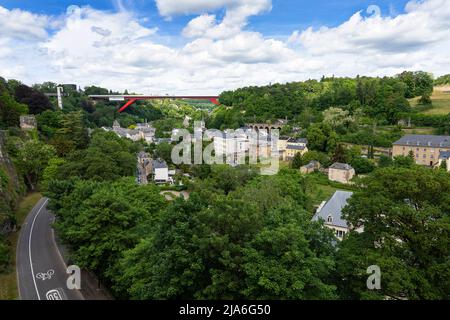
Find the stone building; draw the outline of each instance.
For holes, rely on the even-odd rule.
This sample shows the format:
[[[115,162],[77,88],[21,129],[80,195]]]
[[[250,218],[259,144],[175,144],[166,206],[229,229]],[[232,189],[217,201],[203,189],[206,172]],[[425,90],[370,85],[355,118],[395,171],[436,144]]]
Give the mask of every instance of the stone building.
[[[424,135],[406,135],[399,140],[393,143],[393,157],[400,156],[408,156],[411,151],[414,155],[415,162],[420,165],[424,165],[434,167],[439,161],[440,153],[443,152],[450,151],[450,136]]]

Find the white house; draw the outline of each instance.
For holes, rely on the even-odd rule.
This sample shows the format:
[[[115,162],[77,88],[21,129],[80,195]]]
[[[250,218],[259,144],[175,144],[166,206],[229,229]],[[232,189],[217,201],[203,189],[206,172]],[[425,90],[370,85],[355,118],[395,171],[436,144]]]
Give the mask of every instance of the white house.
[[[155,183],[166,183],[170,182],[169,176],[169,172],[167,163],[164,160],[160,159],[156,159],[158,160],[153,160],[152,167],[153,179]]]

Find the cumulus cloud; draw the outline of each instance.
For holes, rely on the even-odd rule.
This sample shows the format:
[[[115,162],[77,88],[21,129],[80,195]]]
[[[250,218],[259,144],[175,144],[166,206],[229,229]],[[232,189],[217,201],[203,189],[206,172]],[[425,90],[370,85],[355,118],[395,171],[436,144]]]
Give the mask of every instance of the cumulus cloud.
[[[265,11],[271,10],[271,0],[235,0],[233,1],[222,1],[227,8],[225,16],[221,22],[216,21],[216,16],[214,15],[204,14],[190,21],[183,31],[183,35],[187,37],[204,37],[214,39],[223,39],[234,36],[243,31],[241,30],[245,27],[250,16],[257,15]],[[203,10],[207,10],[209,6],[205,6]],[[198,6],[203,2],[199,1]],[[219,4],[220,0],[216,3]]]
[[[38,15],[17,9],[9,10],[1,6],[0,7],[0,37],[24,40],[40,40],[45,39],[48,35],[46,28],[49,26],[49,21],[46,16]]]
[[[118,12],[106,12],[87,7],[71,6],[63,16],[57,18],[42,16],[19,10],[10,10],[0,7],[0,76],[25,80],[29,84],[37,82],[48,81],[77,83],[82,86],[94,84],[117,90],[127,89],[148,94],[217,94],[224,90],[245,86],[319,78],[323,75],[354,76],[358,74],[375,76],[392,75],[405,70],[426,70],[438,75],[450,72],[450,9],[449,0],[410,1],[401,15],[385,16],[376,10],[364,8],[350,16],[347,21],[335,27],[308,28],[294,31],[284,39],[268,37],[261,33],[247,30],[248,18],[271,10],[271,0],[157,0],[158,11],[165,17],[187,14],[198,14],[185,27],[175,44],[160,34],[157,28],[148,27],[152,21],[146,20],[145,24],[118,0]],[[9,23],[12,17],[19,17],[27,28]],[[216,13],[220,8],[225,10],[223,18]]]

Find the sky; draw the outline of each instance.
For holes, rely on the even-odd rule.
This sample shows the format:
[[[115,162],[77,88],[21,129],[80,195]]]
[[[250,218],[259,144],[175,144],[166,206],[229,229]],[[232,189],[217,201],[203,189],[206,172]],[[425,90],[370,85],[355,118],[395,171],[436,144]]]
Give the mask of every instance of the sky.
[[[74,83],[80,86],[96,85],[119,91],[125,90],[145,94],[196,94],[213,95],[239,87],[315,79],[325,76],[391,76],[406,70],[425,70],[437,76],[450,73],[450,0],[307,0],[72,0],[0,0],[0,76],[9,79],[17,79],[29,85],[46,81],[61,83]]]

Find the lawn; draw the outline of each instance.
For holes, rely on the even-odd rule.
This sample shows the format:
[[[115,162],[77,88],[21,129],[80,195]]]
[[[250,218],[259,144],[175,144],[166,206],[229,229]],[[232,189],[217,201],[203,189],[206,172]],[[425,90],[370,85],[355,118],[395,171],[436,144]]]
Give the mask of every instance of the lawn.
[[[18,299],[19,295],[18,294],[17,280],[15,262],[17,241],[18,241],[20,229],[18,227],[18,231],[13,233],[9,236],[9,240],[11,244],[12,248],[12,259],[10,269],[11,270],[7,273],[0,274],[0,300],[13,300]],[[18,209],[16,213],[17,222],[18,226],[22,225],[26,217],[31,210],[40,199],[43,196],[39,193],[32,193],[23,198],[20,203]]]
[[[354,186],[346,185],[336,182],[329,181],[327,175],[320,173],[313,173],[306,176],[307,186],[306,192],[307,196],[311,199],[312,205],[308,210],[311,210],[315,212],[316,208],[320,205],[322,201],[328,201],[337,190],[352,191],[356,190]]]
[[[443,87],[435,87],[433,94],[431,97],[432,101],[432,108],[429,109],[422,112],[421,113],[429,115],[446,115],[450,113],[450,93],[444,93],[443,90],[450,90],[450,88],[443,89]],[[411,105],[413,108],[418,106],[418,102],[419,98],[415,98],[410,100]]]

